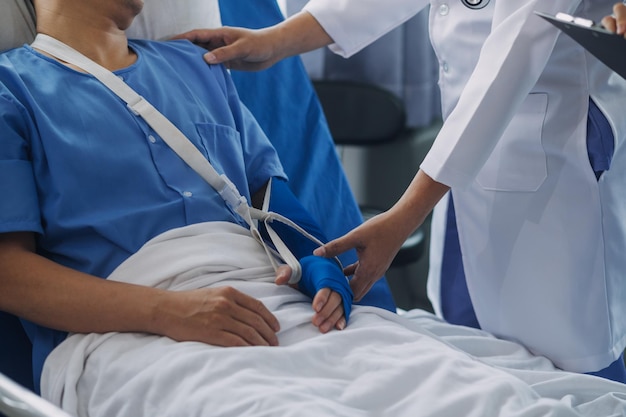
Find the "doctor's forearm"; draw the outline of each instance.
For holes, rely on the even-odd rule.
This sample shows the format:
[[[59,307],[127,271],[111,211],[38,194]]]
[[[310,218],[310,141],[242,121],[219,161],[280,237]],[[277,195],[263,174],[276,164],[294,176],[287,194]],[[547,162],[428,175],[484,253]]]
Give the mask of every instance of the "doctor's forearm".
[[[309,13],[305,11],[301,11],[291,16],[284,21],[270,28],[270,30],[275,36],[276,44],[282,58],[296,55],[314,50],[332,44],[333,40],[315,18]]]
[[[450,189],[447,185],[435,181],[430,176],[420,169],[405,192],[395,205],[390,210],[399,221],[404,226],[407,236],[414,230],[421,225],[435,206]]]

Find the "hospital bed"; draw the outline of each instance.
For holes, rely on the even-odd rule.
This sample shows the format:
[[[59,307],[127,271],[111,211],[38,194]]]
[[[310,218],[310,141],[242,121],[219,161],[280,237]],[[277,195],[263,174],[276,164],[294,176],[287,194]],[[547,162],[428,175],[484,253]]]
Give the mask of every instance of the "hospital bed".
[[[136,381],[137,371],[110,381],[112,402],[122,393],[121,385],[133,385],[143,393],[165,398],[175,411],[147,415],[183,415],[192,404],[211,404],[211,415],[330,415],[415,416],[421,410],[426,415],[490,415],[499,416],[520,415],[514,409],[518,403],[539,412],[543,408],[555,416],[585,415],[594,417],[626,415],[626,387],[597,378],[560,372],[547,360],[533,355],[516,343],[499,340],[479,330],[447,325],[425,311],[414,310],[400,316],[392,312],[395,306],[385,281],[380,281],[365,303],[376,307],[356,307],[348,330],[319,337],[306,334],[308,328],[296,319],[308,314],[297,309],[296,303],[287,304],[283,311],[285,332],[290,335],[282,348],[237,349],[209,349],[190,364],[177,362],[196,353],[140,355],[137,359],[149,360],[159,371]],[[233,74],[243,100],[251,109],[278,149],[296,192],[313,213],[319,216],[332,237],[342,234],[360,222],[361,215],[339,164],[328,128],[310,84],[298,74],[304,74],[298,58],[279,63],[273,70],[255,74]],[[66,416],[17,386],[14,381],[32,389],[29,367],[30,346],[16,317],[0,312],[0,372],[11,378],[0,377],[0,398],[11,404],[0,409],[10,417]],[[222,19],[227,25],[264,26],[280,19],[274,0],[225,0],[221,5]],[[200,385],[188,385],[196,376],[188,377],[180,373],[161,373],[168,364],[188,371],[190,366],[209,378]],[[143,396],[135,391],[120,400],[124,407],[145,407]],[[68,380],[77,377],[68,371],[85,361],[78,355],[78,362],[56,369]],[[267,101],[255,101],[260,97],[275,96],[277,91],[290,93],[276,98],[278,107],[268,110]],[[119,334],[103,337],[128,338],[122,343],[134,343],[147,335]],[[185,396],[170,399],[173,375]],[[345,209],[334,217],[326,206],[338,207],[334,198],[340,198]],[[323,160],[321,166],[312,166],[306,171],[298,169],[302,161]],[[109,353],[120,360],[134,350],[125,346],[122,352]],[[275,117],[295,108],[302,110],[299,115]],[[278,81],[294,87],[277,90],[271,86]],[[180,343],[167,347],[175,350],[197,346]],[[291,106],[290,102],[309,103],[309,107]],[[253,2],[254,12],[242,17],[241,10],[250,10]],[[302,176],[308,172],[316,173],[313,180]],[[32,407],[20,407],[19,401],[28,402]],[[66,394],[71,396],[70,382]]]
[[[280,62],[269,70],[257,73],[233,72],[233,78],[242,100],[250,109],[278,151],[294,192],[315,217],[330,238],[341,236],[362,222],[362,217],[336,153],[333,141],[320,104],[299,58],[295,57]],[[33,389],[30,360],[30,342],[17,318],[0,310],[0,371],[29,389]],[[35,30],[33,19],[34,13],[30,0],[11,0],[0,3],[0,51],[28,42],[34,38]],[[254,2],[254,12],[244,12],[251,9],[251,2],[244,0],[227,0],[220,3],[221,20],[224,24],[251,27],[261,27],[277,23],[283,17],[274,0]],[[376,305],[394,312],[395,304],[386,280],[382,278],[363,300],[363,304]],[[342,255],[341,260],[346,266],[356,260],[356,254],[352,252]]]

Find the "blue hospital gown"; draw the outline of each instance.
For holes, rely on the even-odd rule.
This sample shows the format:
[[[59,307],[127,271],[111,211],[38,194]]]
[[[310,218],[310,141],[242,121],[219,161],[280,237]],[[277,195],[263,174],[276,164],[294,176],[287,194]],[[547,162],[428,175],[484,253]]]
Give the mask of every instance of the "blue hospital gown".
[[[105,277],[148,240],[169,229],[206,221],[237,221],[216,192],[175,154],[141,118],[133,114],[122,101],[92,76],[71,69],[25,46],[0,55],[0,232],[36,232],[39,254],[63,265],[96,276]],[[257,190],[271,177],[286,178],[276,152],[249,112],[240,102],[228,73],[222,66],[208,66],[202,59],[203,50],[185,41],[166,42],[130,41],[129,45],[138,55],[134,65],[115,72],[174,123],[207,157],[219,173],[226,173],[246,198]],[[24,323],[34,346],[34,370],[36,387],[46,355],[65,337],[63,333]]]

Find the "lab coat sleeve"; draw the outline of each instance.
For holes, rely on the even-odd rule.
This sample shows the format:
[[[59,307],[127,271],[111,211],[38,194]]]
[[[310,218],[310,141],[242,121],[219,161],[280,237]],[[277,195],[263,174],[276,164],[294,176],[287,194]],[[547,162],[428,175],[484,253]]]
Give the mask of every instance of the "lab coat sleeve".
[[[397,27],[418,13],[429,4],[429,0],[310,0],[303,9],[312,14],[334,41],[330,48],[334,52],[344,57],[349,57],[393,29]]]
[[[498,0],[495,5],[491,33],[484,42],[478,62],[454,109],[447,118],[421,168],[424,172],[437,181],[452,187],[464,187],[474,179],[488,158],[513,117],[516,111],[538,80],[548,61],[560,32],[550,24],[534,14],[535,10],[553,14],[560,12],[574,13],[581,0],[552,0],[548,2],[536,0]]]

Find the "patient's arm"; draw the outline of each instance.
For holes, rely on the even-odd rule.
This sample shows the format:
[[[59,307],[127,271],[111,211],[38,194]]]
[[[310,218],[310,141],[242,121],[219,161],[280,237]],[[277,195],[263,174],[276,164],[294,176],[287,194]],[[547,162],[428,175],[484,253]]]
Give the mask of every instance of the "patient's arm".
[[[312,15],[306,11],[302,11],[271,27],[255,30],[231,27],[225,27],[214,29],[204,29],[194,30],[177,36],[177,38],[185,38],[211,51],[205,55],[205,60],[211,64],[224,63],[230,68],[240,70],[258,70],[265,69],[284,58],[317,49],[333,43],[332,39]]]
[[[329,288],[322,288],[315,296],[312,301],[312,306],[315,312],[311,322],[324,334],[334,328],[341,330],[345,328],[346,324],[343,307],[343,301],[339,293],[333,291]],[[285,265],[278,268],[276,275],[276,284],[283,285],[287,284],[291,275],[291,270],[289,266]]]
[[[204,289],[176,292],[105,280],[67,268],[36,254],[34,233],[0,233],[0,309],[45,326],[64,331],[86,333],[92,332],[101,333],[113,331],[128,332],[145,332],[163,335],[181,341],[198,341],[221,346],[278,345],[276,333],[279,329],[278,321],[261,302],[231,288]]]
[[[303,278],[297,287],[313,299],[312,304],[315,313],[312,319],[312,323],[325,333],[334,328],[341,329],[345,328],[352,303],[352,294],[346,279],[341,270],[332,260],[325,260],[326,265],[318,263],[316,257],[310,256],[317,245],[288,226],[275,221],[273,228],[285,242],[290,249],[300,261],[303,269]],[[316,222],[299,202],[284,180],[274,179],[272,183],[272,192],[270,202],[270,211],[274,211],[288,218],[322,241],[327,241]],[[278,269],[275,282],[279,285],[287,284],[291,273],[290,267],[284,267]],[[262,207],[267,185],[252,195],[252,204],[258,208]]]

